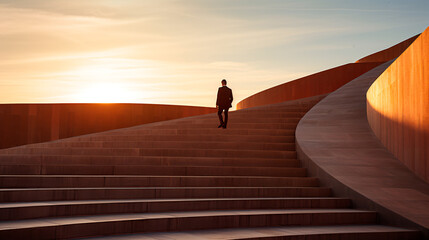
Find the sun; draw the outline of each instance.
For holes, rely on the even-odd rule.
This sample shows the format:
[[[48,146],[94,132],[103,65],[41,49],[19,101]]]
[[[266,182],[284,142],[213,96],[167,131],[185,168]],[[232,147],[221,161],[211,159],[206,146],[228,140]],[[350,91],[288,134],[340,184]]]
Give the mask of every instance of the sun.
[[[114,83],[110,82],[111,83],[94,83],[87,86],[81,89],[81,91],[77,94],[75,96],[77,102],[96,103],[129,103],[136,102],[136,97],[133,91],[131,91],[122,85],[118,83]]]
[[[142,94],[137,92],[132,81],[131,81],[130,76],[135,73],[129,71],[129,70],[118,63],[111,60],[108,62],[103,62],[103,64],[91,65],[86,66],[73,71],[69,74],[75,79],[82,83],[73,95],[73,101],[81,103],[136,103],[142,96]]]

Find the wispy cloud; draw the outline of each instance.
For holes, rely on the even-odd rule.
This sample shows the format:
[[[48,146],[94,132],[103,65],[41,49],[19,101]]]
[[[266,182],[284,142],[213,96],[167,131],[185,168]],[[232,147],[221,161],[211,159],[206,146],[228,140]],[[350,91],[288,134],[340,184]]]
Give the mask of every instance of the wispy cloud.
[[[34,32],[46,32],[55,33],[55,31],[66,31],[62,33],[65,35],[67,30],[71,30],[75,31],[80,30],[89,30],[98,27],[102,27],[121,23],[117,20],[113,20],[105,18],[82,16],[69,16],[50,12],[46,12],[32,9],[10,8],[0,4],[0,28],[1,30],[0,35]]]
[[[345,57],[333,57],[334,53],[351,56],[362,57],[361,49],[351,47],[351,39],[366,35],[368,43],[378,39],[373,34],[382,31],[398,31],[392,25],[406,28],[407,18],[403,18],[400,25],[387,21],[382,17],[395,15],[402,8],[373,8],[369,4],[353,3],[342,3],[336,0],[322,3],[316,0],[306,1],[206,0],[121,1],[51,0],[42,1],[32,0],[3,0],[0,4],[0,70],[0,102],[53,101],[70,102],[82,91],[96,84],[108,83],[126,89],[136,95],[135,101],[146,102],[212,106],[220,79],[227,78],[237,101],[260,90],[321,70],[344,63]]]

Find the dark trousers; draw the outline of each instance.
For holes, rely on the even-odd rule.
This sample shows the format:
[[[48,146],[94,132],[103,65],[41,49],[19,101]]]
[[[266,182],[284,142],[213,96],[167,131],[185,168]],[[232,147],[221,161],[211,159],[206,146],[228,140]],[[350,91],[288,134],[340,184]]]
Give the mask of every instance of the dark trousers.
[[[218,112],[218,113],[220,124],[226,127],[227,126],[228,118],[228,114],[229,108],[223,108],[219,107]],[[222,112],[224,112],[225,117],[224,121],[222,117]]]

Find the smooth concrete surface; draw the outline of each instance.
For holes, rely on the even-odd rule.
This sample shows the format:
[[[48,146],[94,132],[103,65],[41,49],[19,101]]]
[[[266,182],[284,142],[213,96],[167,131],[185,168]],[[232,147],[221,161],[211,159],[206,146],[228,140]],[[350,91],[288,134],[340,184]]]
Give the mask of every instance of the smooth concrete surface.
[[[394,59],[400,56],[417,38],[421,34],[417,34],[419,35],[414,36],[399,43],[391,47],[364,57],[355,62],[357,63],[370,62],[386,62]]]
[[[412,171],[425,181],[429,183],[429,27],[410,45],[407,50],[388,67],[386,71],[381,74],[369,89],[366,96],[367,100],[367,112],[369,124],[376,135],[387,149],[391,152]]]
[[[299,158],[307,168],[310,176],[317,176],[324,185],[332,188],[336,196],[349,197],[354,200],[354,204],[359,208],[375,210],[380,213],[380,222],[400,226],[407,226],[419,228],[429,239],[429,185],[420,179],[397,159],[384,147],[373,133],[368,123],[366,115],[366,92],[373,82],[389,67],[392,62],[388,62],[357,78],[331,94],[321,101],[304,116],[298,125],[296,133],[297,153]]]
[[[224,229],[214,230],[192,231],[186,231],[166,233],[153,233],[113,236],[109,237],[89,238],[87,240],[145,240],[170,240],[175,239],[198,240],[204,239],[211,240],[216,240],[223,239],[227,240],[238,239],[245,239],[288,240],[344,240],[348,239],[359,240],[366,240],[370,239],[383,240],[399,240],[416,239],[419,235],[410,235],[410,231],[406,229],[401,229],[384,226],[365,225],[361,226],[346,225],[344,226],[337,226],[333,227],[329,226],[291,227],[250,228],[240,229]]]
[[[351,208],[351,203],[350,199],[336,198],[308,198],[234,198],[202,199],[156,199],[102,200],[68,201],[52,201],[38,202],[16,203],[4,203],[0,204],[0,221],[39,218],[81,215],[120,214],[127,213],[151,213],[171,211],[194,211],[211,209],[211,211],[228,209],[233,210],[256,209],[305,209],[318,208],[322,209]]]
[[[172,105],[146,104],[124,104],[120,103],[104,104],[89,104],[0,104],[0,149],[33,143],[43,142],[91,133],[100,132],[113,129],[122,128],[148,123],[204,114],[216,112],[215,108]]]
[[[237,109],[243,109],[251,107],[260,106],[277,103],[329,93],[335,90],[362,74],[381,64],[381,62],[376,63],[372,62],[373,63],[355,63],[347,64],[320,72],[270,88],[255,94],[241,101],[237,105]]]
[[[270,223],[273,226],[298,226],[305,225],[309,226],[344,225],[371,225],[375,223],[376,219],[376,213],[369,211],[362,211],[350,209],[315,209],[307,210],[296,209],[292,210],[232,210],[214,211],[182,212],[148,213],[125,214],[71,217],[14,221],[0,223],[0,239],[63,239],[80,238],[83,236],[95,236],[105,234],[109,235],[124,234],[135,232],[158,232],[199,230],[221,228],[242,228],[263,227]],[[16,238],[18,230],[23,238]],[[415,232],[409,231],[409,233],[415,236]]]

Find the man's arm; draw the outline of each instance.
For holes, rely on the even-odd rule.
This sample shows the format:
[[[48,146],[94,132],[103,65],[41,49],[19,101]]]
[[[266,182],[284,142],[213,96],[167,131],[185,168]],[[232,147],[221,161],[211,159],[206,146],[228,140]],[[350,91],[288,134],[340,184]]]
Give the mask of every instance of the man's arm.
[[[233,94],[231,89],[230,91],[230,101],[232,104],[233,100]]]
[[[220,89],[218,89],[217,98],[216,103],[216,107],[220,106],[219,105],[220,91]]]

